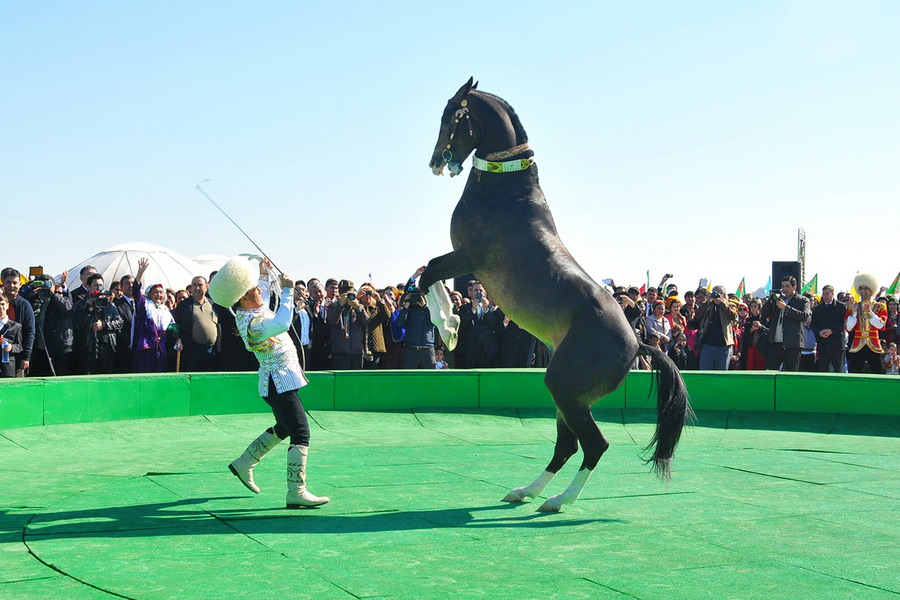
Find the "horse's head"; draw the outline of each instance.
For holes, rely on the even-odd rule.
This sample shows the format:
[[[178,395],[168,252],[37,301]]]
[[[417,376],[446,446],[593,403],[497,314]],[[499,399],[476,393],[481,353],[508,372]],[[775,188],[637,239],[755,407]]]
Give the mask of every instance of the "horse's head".
[[[468,94],[478,86],[471,77],[447,103],[442,116],[438,139],[429,165],[435,175],[442,175],[444,166],[448,166],[451,177],[457,175],[462,171],[462,163],[476,147],[476,142],[473,128],[470,117]]]

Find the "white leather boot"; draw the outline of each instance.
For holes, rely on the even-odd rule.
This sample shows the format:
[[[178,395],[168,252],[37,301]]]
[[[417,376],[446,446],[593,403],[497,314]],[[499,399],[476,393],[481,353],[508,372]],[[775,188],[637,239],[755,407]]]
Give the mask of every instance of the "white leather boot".
[[[288,449],[287,462],[287,482],[288,490],[286,498],[286,508],[294,509],[318,506],[329,502],[329,498],[316,496],[307,491],[305,483],[306,475],[306,467],[308,452],[308,446],[300,446],[290,445]]]
[[[252,470],[259,462],[263,456],[279,444],[281,440],[274,432],[272,428],[269,428],[250,444],[241,456],[232,462],[229,466],[230,471],[249,489],[255,493],[260,493],[259,489],[254,483]]]

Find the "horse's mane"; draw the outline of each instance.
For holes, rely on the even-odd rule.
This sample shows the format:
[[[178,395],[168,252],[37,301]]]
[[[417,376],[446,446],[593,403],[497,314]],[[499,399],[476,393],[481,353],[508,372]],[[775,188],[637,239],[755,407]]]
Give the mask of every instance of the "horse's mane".
[[[473,93],[476,93],[492,99],[499,103],[506,111],[516,132],[517,139],[516,140],[517,144],[528,142],[528,137],[520,120],[513,107],[506,101],[502,98],[494,94],[480,90],[474,90]]]

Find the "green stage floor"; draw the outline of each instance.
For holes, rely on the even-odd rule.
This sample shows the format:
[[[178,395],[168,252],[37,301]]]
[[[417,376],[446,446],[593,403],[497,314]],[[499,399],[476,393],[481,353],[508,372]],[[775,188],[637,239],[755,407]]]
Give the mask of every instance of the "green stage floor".
[[[297,599],[409,598],[712,599],[899,599],[900,590],[900,418],[701,411],[699,425],[686,432],[678,452],[673,481],[667,487],[650,475],[637,455],[652,433],[651,414],[633,411],[596,411],[611,445],[578,503],[559,514],[536,513],[537,503],[507,504],[500,501],[510,488],[531,483],[549,460],[554,432],[553,411],[372,413],[313,411],[309,479],[312,492],[332,498],[324,508],[301,511],[283,510],[285,445],[272,452],[255,471],[262,494],[251,495],[225,467],[272,419],[262,414],[172,418],[0,430],[0,599]],[[581,460],[576,456],[546,491],[552,495],[566,488]]]

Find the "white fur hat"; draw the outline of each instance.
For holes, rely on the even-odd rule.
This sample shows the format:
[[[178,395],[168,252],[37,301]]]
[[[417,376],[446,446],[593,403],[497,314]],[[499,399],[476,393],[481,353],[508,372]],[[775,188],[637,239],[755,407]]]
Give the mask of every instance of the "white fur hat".
[[[870,289],[874,295],[879,291],[877,278],[873,274],[860,273],[855,276],[853,284],[855,289],[859,291],[860,286],[864,286]]]
[[[259,265],[246,256],[240,255],[230,258],[209,282],[209,294],[215,303],[227,307],[232,307],[247,292],[257,286],[259,278]]]

